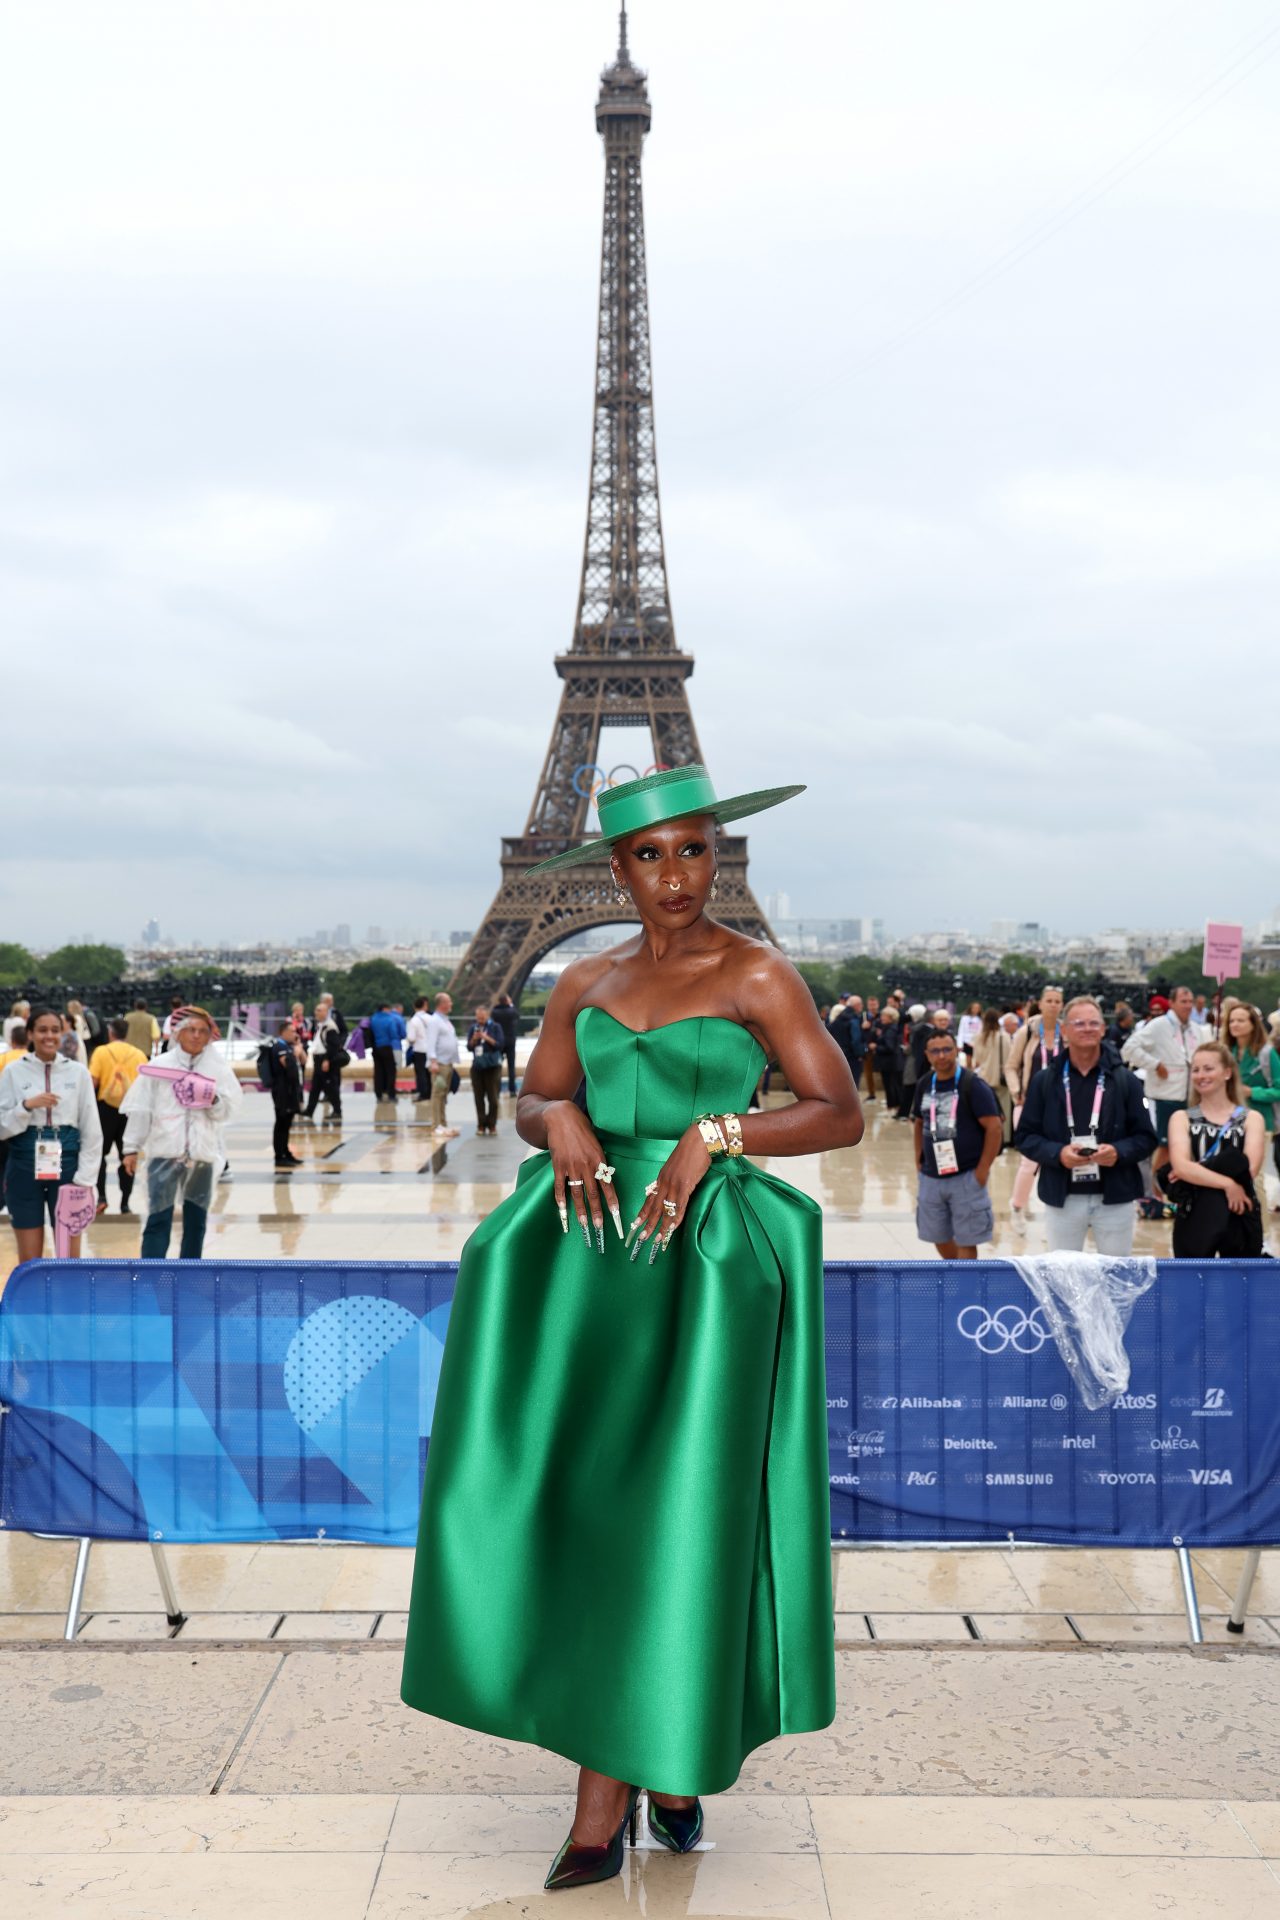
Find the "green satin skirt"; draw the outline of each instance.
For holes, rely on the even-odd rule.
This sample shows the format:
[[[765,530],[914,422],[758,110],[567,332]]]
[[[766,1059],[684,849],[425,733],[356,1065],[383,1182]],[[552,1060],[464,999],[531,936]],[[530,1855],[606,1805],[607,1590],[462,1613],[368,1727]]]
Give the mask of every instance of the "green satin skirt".
[[[559,1227],[549,1155],[537,1154],[522,1165],[515,1190],[470,1239],[461,1262],[432,1427],[402,1685],[409,1706],[497,1736],[531,1742],[613,1777],[677,1796],[722,1791],[733,1783],[748,1752],[773,1737],[827,1726],[835,1710],[820,1210],[811,1200],[743,1159],[713,1161],[666,1253],[631,1261],[608,1223],[604,1255]],[[604,1135],[626,1221],[677,1142]]]

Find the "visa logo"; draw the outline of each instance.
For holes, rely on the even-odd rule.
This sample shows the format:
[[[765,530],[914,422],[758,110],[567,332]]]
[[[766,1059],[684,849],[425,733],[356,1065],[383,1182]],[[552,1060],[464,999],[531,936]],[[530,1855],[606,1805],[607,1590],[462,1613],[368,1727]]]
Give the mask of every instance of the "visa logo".
[[[1191,1468],[1190,1477],[1193,1484],[1203,1486],[1233,1486],[1233,1475],[1231,1469]]]

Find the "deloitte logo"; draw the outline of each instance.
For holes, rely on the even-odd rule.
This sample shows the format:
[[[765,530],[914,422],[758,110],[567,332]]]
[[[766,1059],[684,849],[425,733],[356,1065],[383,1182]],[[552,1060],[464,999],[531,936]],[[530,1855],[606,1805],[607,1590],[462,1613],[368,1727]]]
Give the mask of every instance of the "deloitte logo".
[[[987,1356],[997,1356],[1010,1350],[1021,1355],[1032,1355],[1039,1352],[1052,1337],[1040,1318],[1040,1308],[1033,1309],[1030,1314],[1012,1302],[991,1312],[976,1303],[964,1307],[956,1319],[957,1330]]]

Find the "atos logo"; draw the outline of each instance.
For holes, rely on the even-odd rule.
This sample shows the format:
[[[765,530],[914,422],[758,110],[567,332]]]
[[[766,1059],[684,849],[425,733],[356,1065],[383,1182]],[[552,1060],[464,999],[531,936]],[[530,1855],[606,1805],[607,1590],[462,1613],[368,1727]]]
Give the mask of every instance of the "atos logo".
[[[936,1485],[938,1476],[936,1470],[923,1471],[909,1470],[906,1477],[906,1486],[911,1487],[932,1487]]]
[[[1200,1486],[1233,1486],[1233,1475],[1231,1469],[1201,1468],[1194,1468],[1189,1471],[1192,1484]]]
[[[1193,1410],[1192,1418],[1234,1417],[1229,1397],[1224,1389],[1217,1387],[1211,1387],[1206,1390],[1202,1404]]]
[[[1122,1393],[1113,1403],[1116,1410],[1125,1411],[1154,1411],[1158,1402],[1155,1393],[1137,1394]]]

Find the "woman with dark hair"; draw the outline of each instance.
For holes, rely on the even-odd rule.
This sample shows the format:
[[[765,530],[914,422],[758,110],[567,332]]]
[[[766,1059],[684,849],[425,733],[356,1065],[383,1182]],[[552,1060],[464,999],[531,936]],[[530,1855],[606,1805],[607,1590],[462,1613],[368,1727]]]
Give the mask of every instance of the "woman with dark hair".
[[[101,1157],[102,1135],[93,1084],[86,1066],[62,1054],[63,1014],[45,1006],[33,1011],[28,1028],[28,1053],[8,1065],[0,1076],[0,1134],[8,1143],[4,1192],[14,1230],[20,1262],[43,1257],[45,1220],[53,1224],[59,1190],[68,1185],[96,1187]],[[80,1257],[80,1236],[70,1241],[70,1257]]]
[[[1226,1045],[1215,1041],[1197,1047],[1191,1061],[1192,1105],[1169,1116],[1170,1167],[1167,1187],[1176,1206],[1172,1249],[1175,1258],[1260,1258],[1263,1250],[1261,1210],[1256,1185],[1265,1156],[1266,1128],[1260,1113],[1247,1108],[1235,1060]]]
[[[682,766],[612,788],[598,796],[600,836],[549,858],[534,874],[610,856],[617,897],[641,926],[618,946],[575,962],[559,976],[518,1099],[516,1130],[537,1151],[521,1164],[514,1193],[477,1228],[462,1256],[431,1432],[401,1695],[411,1707],[505,1738],[535,1742],[580,1762],[577,1814],[545,1884],[557,1890],[617,1874],[644,1788],[652,1835],[672,1851],[689,1852],[702,1834],[701,1795],[731,1787],[747,1754],[768,1739],[830,1724],[834,1693],[820,1208],[744,1155],[809,1154],[858,1142],[863,1123],[849,1067],[801,978],[780,952],[715,921],[717,825],[790,799],[794,786],[719,801],[703,768]],[[766,1060],[778,1059],[795,1098],[764,1113],[747,1109]]]

